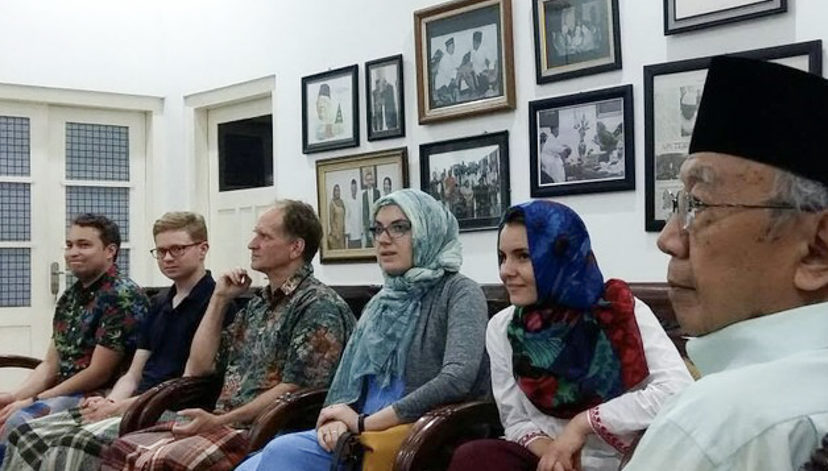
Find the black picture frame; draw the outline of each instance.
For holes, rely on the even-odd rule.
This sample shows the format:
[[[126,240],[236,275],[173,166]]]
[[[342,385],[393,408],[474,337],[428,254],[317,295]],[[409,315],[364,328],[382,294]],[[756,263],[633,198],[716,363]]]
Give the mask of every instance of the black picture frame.
[[[635,163],[633,87],[629,85],[620,86],[529,102],[530,192],[532,197],[548,197],[601,192],[635,190]]]
[[[664,226],[672,207],[669,194],[681,188],[678,173],[680,166],[686,158],[697,108],[709,64],[712,56],[644,66],[645,150],[645,231],[660,231]],[[804,42],[746,51],[729,54],[734,56],[777,61],[801,68],[815,74],[822,75],[822,40]]]
[[[374,201],[394,191],[409,187],[408,160],[407,147],[391,149],[316,161],[317,200],[319,216],[323,227],[323,236],[319,248],[321,263],[376,261],[376,255],[369,229],[372,222],[369,215]],[[341,200],[338,205],[338,210],[333,209],[336,190],[338,186]],[[370,184],[366,184],[369,173],[372,178]],[[349,211],[356,216],[349,220]]]
[[[404,93],[403,58],[402,54],[391,56],[370,61],[365,63],[366,128],[368,142],[405,136],[405,114]],[[385,85],[380,91],[371,73],[376,69],[384,71],[381,77],[385,78],[387,74],[386,68],[390,66],[394,68],[392,80],[384,79]],[[389,98],[394,99],[389,108]],[[381,95],[382,102],[378,102],[377,98]]]
[[[622,69],[620,25],[618,0],[603,0],[599,2],[584,0],[573,0],[562,8],[558,0],[532,0],[534,31],[536,82],[540,84],[564,80],[615,70]]]
[[[359,146],[358,65],[352,65],[304,77],[301,79],[302,93],[302,135],[303,153],[307,154]],[[314,109],[310,109],[309,97],[315,97]],[[327,106],[321,109],[323,102],[328,102]],[[327,94],[327,100],[323,99]]]
[[[746,0],[743,6],[727,7],[709,11],[685,11],[683,5],[690,5],[693,0],[663,0],[664,6],[664,35],[669,35],[682,33],[760,17],[787,12],[787,0]]]
[[[496,229],[501,215],[510,206],[509,137],[508,130],[474,136],[429,143],[420,145],[420,189],[430,194],[454,214],[458,221],[461,232]],[[480,149],[478,153],[470,152],[475,149]]]

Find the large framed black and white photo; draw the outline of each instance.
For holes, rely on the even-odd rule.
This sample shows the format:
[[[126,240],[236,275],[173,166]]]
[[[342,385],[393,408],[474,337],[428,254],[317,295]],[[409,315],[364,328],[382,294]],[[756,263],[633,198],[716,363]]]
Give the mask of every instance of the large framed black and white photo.
[[[366,118],[367,122],[367,139],[371,141],[405,136],[404,85],[403,79],[402,54],[366,62],[365,67]]]
[[[635,188],[634,165],[634,129],[632,84],[616,87],[529,102],[530,154],[530,194],[534,197],[545,197],[611,191],[631,190]]]
[[[618,0],[532,0],[533,6],[535,46],[536,78],[538,84],[573,78],[622,68]]]
[[[469,137],[425,144],[420,145],[420,188],[434,197],[456,216],[461,232],[477,230],[496,229],[501,215],[510,206],[510,192],[508,144],[508,130]]]
[[[359,142],[358,96],[358,65],[353,65],[301,78],[302,80],[302,132],[303,152],[307,154],[311,153],[358,146]]]
[[[658,231],[662,229],[672,210],[671,195],[683,188],[678,173],[686,158],[711,56],[674,62],[644,66],[645,156],[645,231]],[[806,42],[740,52],[732,55],[772,61],[816,74],[822,74],[822,40]]]
[[[787,11],[787,0],[664,0],[664,34],[667,35],[685,32],[774,14],[782,13]]]
[[[381,197],[399,189],[409,187],[408,172],[407,149],[405,147],[320,161],[316,162],[317,192],[319,213],[323,228],[323,239],[320,245],[320,262],[327,263],[375,260],[374,244],[370,231],[373,204]]]
[[[418,100],[418,116],[420,124],[515,108],[515,98],[511,6],[511,0],[457,0],[414,12],[414,22]]]

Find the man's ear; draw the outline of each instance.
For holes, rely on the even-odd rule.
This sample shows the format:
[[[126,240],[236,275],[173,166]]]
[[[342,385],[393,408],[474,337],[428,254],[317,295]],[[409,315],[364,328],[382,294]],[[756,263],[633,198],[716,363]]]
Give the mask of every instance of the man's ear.
[[[794,284],[800,290],[810,292],[818,291],[828,287],[828,211],[821,211],[814,216],[814,220],[805,225],[810,235],[806,254],[800,261],[795,273]]]
[[[305,243],[304,238],[298,237],[293,240],[290,246],[290,259],[295,260],[304,256]]]
[[[108,259],[114,263],[114,260],[116,255],[119,251],[119,249],[117,245],[113,243],[108,244],[104,249],[105,254],[106,254]]]

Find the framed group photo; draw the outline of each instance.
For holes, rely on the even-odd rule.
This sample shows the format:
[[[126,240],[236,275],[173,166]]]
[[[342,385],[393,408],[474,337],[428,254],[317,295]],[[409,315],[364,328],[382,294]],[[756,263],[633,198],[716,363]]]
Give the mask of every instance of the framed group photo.
[[[664,0],[664,34],[668,35],[680,33],[774,14],[787,12],[787,0]]]
[[[645,125],[645,231],[660,231],[671,214],[672,206],[672,195],[682,188],[679,171],[687,156],[711,56],[674,62],[644,66]],[[822,74],[822,40],[812,41],[735,53],[731,55],[776,62],[816,74]]]
[[[365,88],[366,98],[367,140],[371,141],[405,136],[404,85],[403,79],[402,54],[366,62],[365,67],[365,75],[366,79]]]
[[[420,124],[515,108],[515,100],[511,6],[511,0],[457,0],[414,12],[415,43],[418,99],[418,116]]]
[[[634,165],[634,140],[633,95],[632,84],[571,95],[534,101],[529,103],[530,155],[530,193],[532,197],[545,197],[611,191],[631,190],[635,188]]]
[[[375,260],[374,242],[369,229],[372,224],[373,205],[379,198],[399,189],[408,187],[408,173],[407,148],[399,148],[326,160],[316,161],[317,194],[319,214],[323,229],[323,239],[320,245],[320,261],[324,263]]]
[[[465,231],[495,229],[502,214],[510,206],[510,193],[508,143],[508,131],[487,134],[420,145],[420,187],[422,191],[427,192],[454,214],[458,221],[461,232]]]
[[[618,0],[572,0],[564,2],[557,0],[532,0],[533,8],[535,47],[536,76],[538,84],[573,78],[622,68]]]
[[[302,133],[303,153],[307,154],[349,147],[359,146],[358,101],[358,69],[357,64],[301,78],[302,80]]]

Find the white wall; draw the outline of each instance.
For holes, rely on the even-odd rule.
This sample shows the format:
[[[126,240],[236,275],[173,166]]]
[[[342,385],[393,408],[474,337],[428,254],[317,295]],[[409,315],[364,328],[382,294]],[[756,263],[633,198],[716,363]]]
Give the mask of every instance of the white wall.
[[[635,102],[636,190],[559,198],[582,214],[592,235],[595,252],[605,275],[635,281],[663,281],[667,259],[655,247],[656,234],[644,233],[644,131],[642,65],[817,39],[828,40],[828,3],[824,0],[789,0],[789,13],[671,37],[662,35],[662,0],[620,0],[623,70],[540,86],[535,83],[532,12],[530,0],[513,0],[517,107],[515,111],[426,126],[417,125],[412,11],[437,3],[431,0],[311,0],[302,2],[265,0],[215,1],[193,0],[114,2],[106,0],[0,0],[0,82],[162,96],[166,100],[154,165],[148,173],[161,191],[150,200],[151,219],[167,209],[186,208],[200,195],[180,191],[182,177],[193,188],[193,163],[186,156],[191,144],[185,142],[183,95],[275,74],[276,195],[302,199],[315,205],[314,166],[315,160],[405,145],[409,148],[410,180],[415,188],[419,186],[418,147],[420,143],[509,129],[512,202],[528,200],[528,101],[632,82]],[[361,147],[306,156],[301,153],[300,77],[354,63],[360,64],[360,83],[364,83],[363,62],[401,52],[404,56],[407,138],[368,143],[365,138],[363,85],[360,86]],[[495,231],[464,234],[465,272],[480,282],[496,282]],[[337,284],[380,282],[379,270],[372,264],[317,266],[317,274],[326,282]]]

